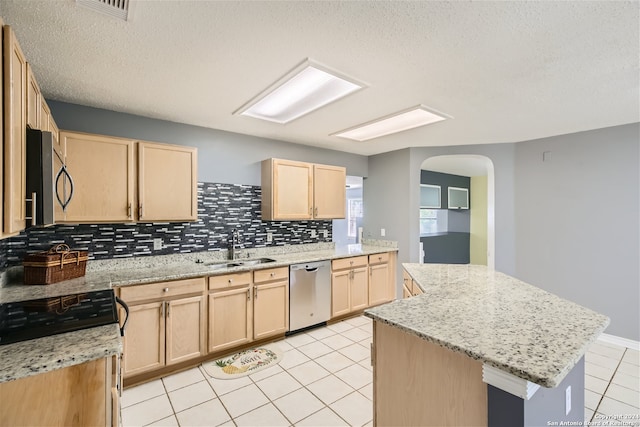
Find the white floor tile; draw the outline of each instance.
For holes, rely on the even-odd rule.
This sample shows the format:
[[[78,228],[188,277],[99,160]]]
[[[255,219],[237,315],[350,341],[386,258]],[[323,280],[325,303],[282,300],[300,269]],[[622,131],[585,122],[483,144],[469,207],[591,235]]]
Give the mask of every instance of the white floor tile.
[[[618,370],[615,374],[612,380],[612,383],[622,386],[635,391],[640,391],[640,377],[635,377],[631,375],[626,374]]]
[[[611,415],[632,414],[638,413],[638,408],[610,398],[605,396],[602,400],[601,403],[596,412],[598,412],[607,415]]]
[[[333,349],[325,344],[319,341],[314,341],[314,342],[304,345],[298,347],[297,349],[312,359],[316,358],[329,353],[333,351]]]
[[[332,403],[354,391],[354,389],[333,375],[331,375],[310,384],[307,387],[311,392],[326,404]]]
[[[324,404],[306,389],[302,388],[278,399],[273,402],[276,406],[287,418],[290,422],[295,423],[299,421],[324,407]]]
[[[352,325],[356,327],[359,327],[364,325],[368,325],[371,323],[369,318],[368,318],[364,316],[359,316],[357,317],[356,317],[345,320],[345,322]]]
[[[168,393],[172,405],[175,412],[179,412],[207,401],[215,398],[216,396],[212,388],[207,381],[202,381],[173,391]]]
[[[282,396],[302,387],[303,386],[287,372],[282,372],[257,382],[255,383],[270,400],[274,400]]]
[[[312,342],[316,341],[313,337],[305,333],[299,333],[297,334],[296,334],[286,338],[285,341],[288,345],[289,344],[295,348]]]
[[[585,407],[587,408],[595,411],[597,409],[601,399],[602,399],[602,395],[599,394],[589,390],[585,390],[585,396],[584,394],[585,402]]]
[[[219,399],[214,399],[212,400],[175,414],[181,426],[187,426],[191,427],[202,426],[217,426],[231,421],[230,416],[223,406]]]
[[[358,392],[359,392],[364,396],[368,398],[369,400],[373,400],[373,383],[371,383],[359,389]]]
[[[296,426],[307,427],[339,427],[350,426],[329,408],[325,408],[296,423]]]
[[[359,393],[355,392],[345,397],[330,405],[330,408],[335,411],[338,415],[346,421],[352,426],[361,426],[373,419],[373,405],[371,401]]]
[[[349,324],[344,321],[340,322],[329,325],[326,327],[328,328],[335,332],[340,333],[341,333],[353,328],[354,326]]]
[[[336,350],[343,348],[349,345],[353,344],[353,342],[340,334],[338,334],[322,339],[321,342]]]
[[[288,351],[283,354],[283,359],[280,361],[279,366],[284,369],[287,370],[293,367],[306,362],[310,360],[306,355],[296,349]]]
[[[219,398],[233,419],[269,402],[268,399],[256,385],[252,384],[224,395]]]
[[[598,342],[594,342],[588,349],[588,352],[598,354],[606,357],[613,358],[617,360],[620,360],[626,350],[622,347],[614,347],[603,345]]]
[[[369,383],[371,383],[373,378],[372,372],[368,370],[357,364],[356,364],[335,373],[336,376],[349,385],[355,389],[361,388]]]
[[[369,335],[366,336],[372,336],[373,330],[373,326],[372,322],[369,322],[369,323],[365,325],[359,326],[359,329],[363,330],[363,331]]]
[[[159,379],[150,382],[123,390],[120,401],[122,409],[132,405],[166,393],[164,386],[161,380]]]
[[[335,372],[345,368],[354,364],[353,360],[336,351],[333,352],[323,356],[316,359],[315,358],[315,362],[319,364],[326,369],[331,372]]]
[[[359,344],[354,343],[354,344],[348,346],[340,349],[339,352],[349,358],[355,362],[359,362],[361,361],[370,359],[371,355],[370,349],[369,347],[365,347]]]
[[[274,349],[280,352],[285,352],[290,350],[293,349],[293,345],[292,347],[289,343],[287,343],[285,339],[281,339],[281,340],[266,344],[265,344],[261,346],[266,348],[273,349]]]
[[[340,334],[355,342],[361,341],[369,338],[371,335],[364,331],[359,328],[353,328],[353,329],[346,331]]]
[[[595,365],[610,369],[616,369],[620,361],[620,358],[612,358],[604,356],[591,352],[587,352],[585,356],[585,362]]]
[[[621,372],[627,375],[629,375],[640,378],[640,367],[637,366],[630,363],[629,363],[622,361],[619,366],[617,370],[617,372]]]
[[[307,332],[308,335],[316,339],[316,340],[320,340],[322,339],[336,334],[336,332],[326,327],[321,327]]]
[[[585,375],[585,389],[589,390],[598,394],[604,394],[606,389],[609,384],[609,382],[605,380],[589,375]]]
[[[238,378],[226,379],[208,378],[208,382],[213,388],[216,394],[220,396],[236,390],[246,386],[252,384],[251,379],[247,376]]]
[[[265,405],[253,410],[250,412],[234,419],[235,422],[238,427],[243,427],[264,426],[268,427],[285,426],[292,425],[272,403],[269,403]]]
[[[174,414],[171,416],[163,419],[149,424],[149,426],[158,427],[179,427],[179,424]]]
[[[624,354],[622,361],[634,365],[638,368],[640,365],[640,352],[636,350],[628,349],[627,349]]]
[[[585,366],[585,373],[592,376],[603,379],[609,382],[613,376],[615,369],[602,367],[598,365],[592,364],[586,361]]]
[[[121,413],[123,427],[134,426],[143,426],[170,416],[174,413],[167,395],[164,394],[145,401],[144,401],[123,409]]]
[[[611,384],[608,388],[606,392],[605,396],[619,401],[634,407],[636,408],[636,413],[640,407],[640,392],[629,389],[616,384]]]
[[[331,373],[325,369],[314,361],[309,361],[305,363],[294,367],[288,370],[291,375],[302,384],[305,385],[309,384],[327,376]]]
[[[282,372],[285,370],[280,366],[280,362],[278,364],[262,370],[248,376],[255,382],[259,381]],[[283,357],[284,359],[284,354]]]
[[[199,382],[206,379],[201,370],[197,367],[162,378],[164,385],[168,392]]]
[[[372,372],[373,368],[369,359],[366,359],[362,361],[358,363],[358,364],[366,369],[371,372]]]
[[[595,412],[592,410],[585,407],[584,410],[584,420],[585,422],[589,422],[592,418]]]

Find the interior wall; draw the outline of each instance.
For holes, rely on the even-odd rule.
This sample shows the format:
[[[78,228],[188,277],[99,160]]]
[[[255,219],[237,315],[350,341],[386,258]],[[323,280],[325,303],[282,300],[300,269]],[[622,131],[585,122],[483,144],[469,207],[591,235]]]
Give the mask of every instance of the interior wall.
[[[67,130],[198,147],[198,181],[205,182],[256,185],[260,185],[260,161],[269,158],[280,158],[347,167],[347,175],[367,176],[367,157],[359,155],[229,132],[150,118],[62,102],[47,100],[58,127],[62,130]]]
[[[487,194],[488,176],[472,176],[470,180],[471,189],[470,192],[470,264],[487,265],[487,221],[488,215]]]
[[[609,316],[612,321],[606,332],[634,340],[640,340],[640,319],[638,307],[640,300],[640,188],[640,123],[627,125],[525,142],[517,144],[515,161],[516,171],[516,274],[523,280]]]

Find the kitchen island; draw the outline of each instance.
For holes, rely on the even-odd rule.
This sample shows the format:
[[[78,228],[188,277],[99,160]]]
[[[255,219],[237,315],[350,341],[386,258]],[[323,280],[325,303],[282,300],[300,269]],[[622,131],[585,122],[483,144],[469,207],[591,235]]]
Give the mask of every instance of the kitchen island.
[[[563,421],[582,421],[584,396],[584,355],[588,347],[609,324],[607,317],[516,279],[483,266],[439,264],[402,264],[405,270],[424,294],[366,310],[365,315],[374,319],[374,424],[379,425],[428,425],[531,426]]]

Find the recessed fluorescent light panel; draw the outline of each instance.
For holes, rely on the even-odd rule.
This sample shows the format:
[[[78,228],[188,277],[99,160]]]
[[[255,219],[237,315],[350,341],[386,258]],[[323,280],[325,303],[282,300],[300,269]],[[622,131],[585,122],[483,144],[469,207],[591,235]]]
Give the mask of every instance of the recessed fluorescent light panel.
[[[365,87],[365,84],[347,77],[309,60],[306,60],[291,72],[234,113],[283,124],[287,123]]]
[[[445,114],[431,110],[421,105],[386,117],[375,120],[366,124],[345,130],[331,135],[358,141],[364,141],[399,132],[434,123],[445,120],[452,117]]]

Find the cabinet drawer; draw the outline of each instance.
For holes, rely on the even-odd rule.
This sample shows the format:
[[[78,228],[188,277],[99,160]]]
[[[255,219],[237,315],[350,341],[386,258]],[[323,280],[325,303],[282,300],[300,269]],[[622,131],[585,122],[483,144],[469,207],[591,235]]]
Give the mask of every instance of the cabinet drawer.
[[[368,256],[357,256],[359,257],[354,257],[338,259],[332,261],[332,269],[333,271],[364,266],[366,266],[368,262]]]
[[[258,283],[279,280],[283,280],[288,279],[289,267],[280,267],[278,268],[267,269],[261,270],[255,270],[253,274],[254,274],[254,283]]]
[[[242,272],[242,273],[238,273],[222,275],[218,276],[211,276],[208,278],[209,282],[209,289],[221,289],[239,286],[248,285],[252,282],[252,272]]]
[[[381,253],[379,254],[375,254],[369,255],[369,264],[372,265],[377,264],[388,263],[389,259],[389,253]]]
[[[155,283],[142,285],[126,286],[120,288],[120,297],[127,303],[138,301],[155,299],[171,297],[179,295],[196,293],[205,291],[205,278],[190,279]]]

